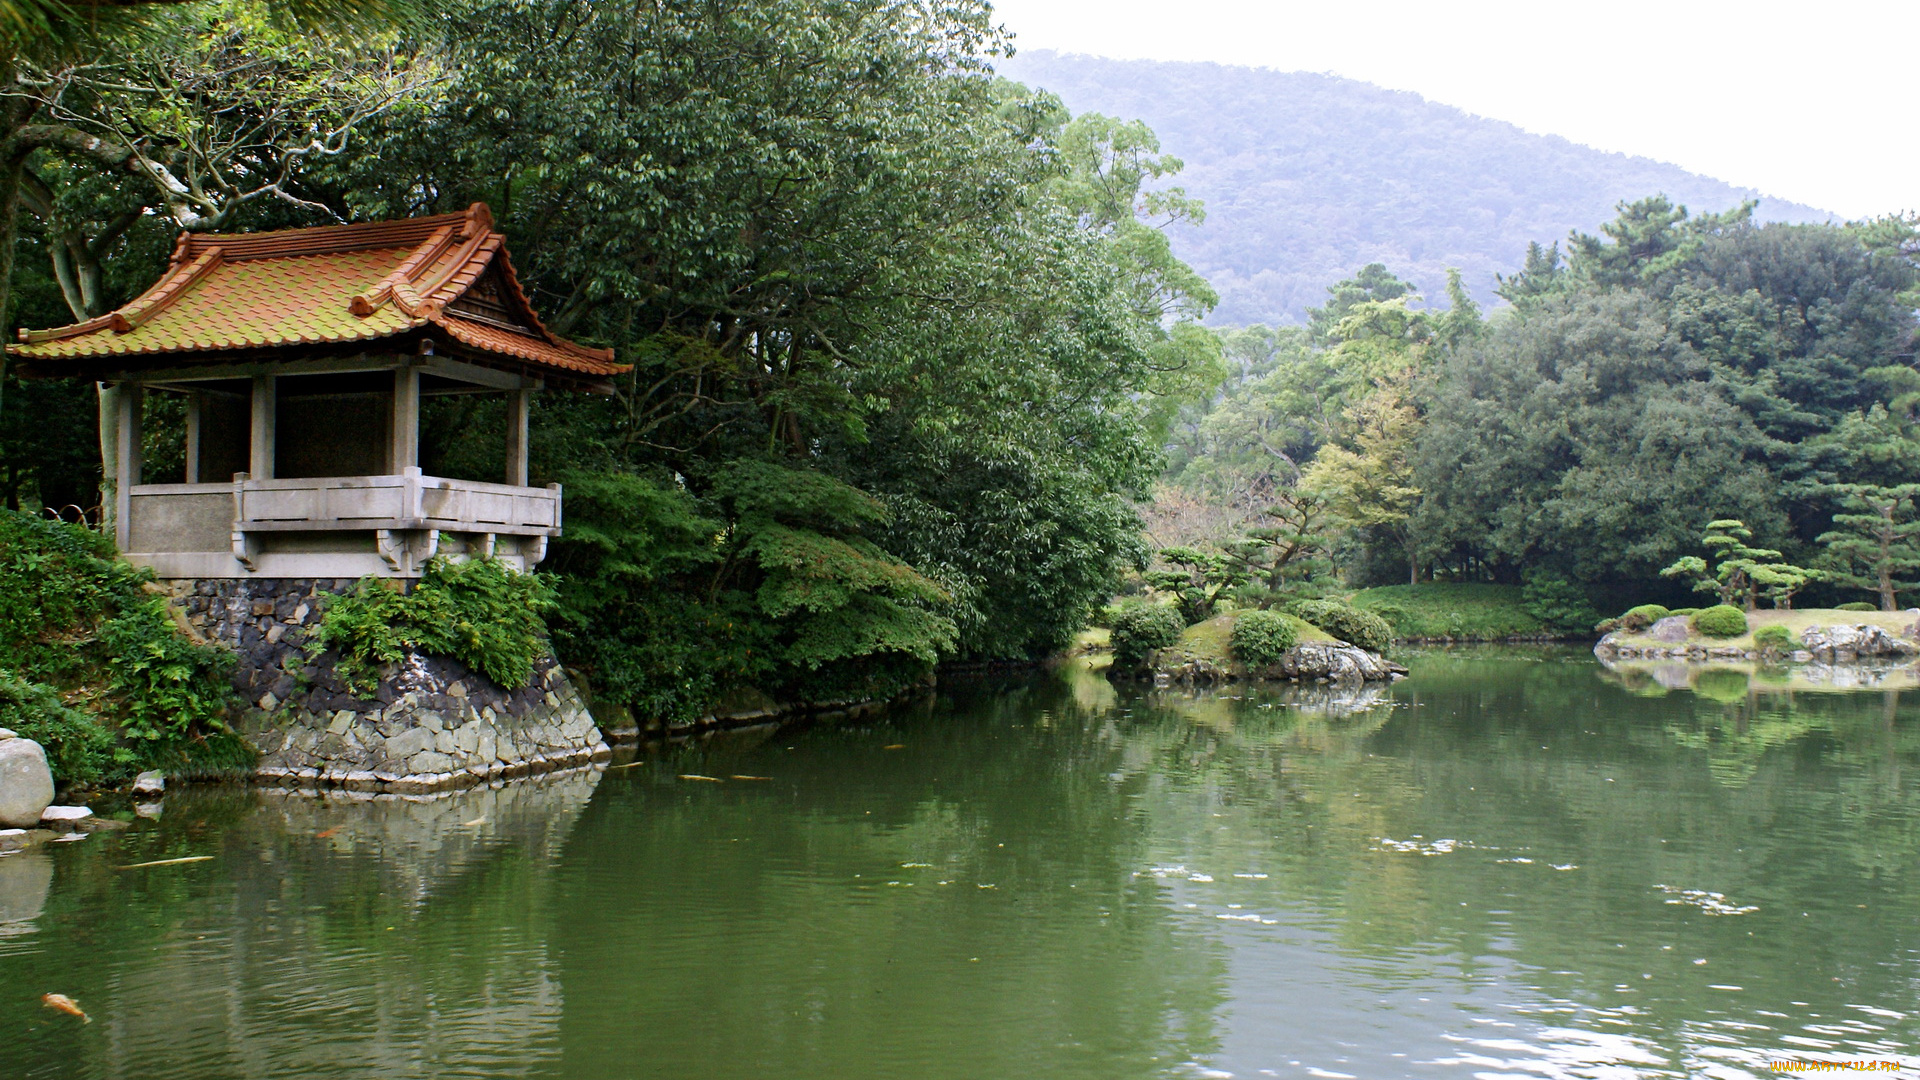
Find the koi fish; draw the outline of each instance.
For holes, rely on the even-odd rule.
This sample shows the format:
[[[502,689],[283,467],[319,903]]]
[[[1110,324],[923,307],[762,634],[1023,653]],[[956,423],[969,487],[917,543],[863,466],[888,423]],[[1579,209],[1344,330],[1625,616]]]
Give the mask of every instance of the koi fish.
[[[324,839],[330,838],[338,834],[341,830],[341,826],[336,826],[314,834],[315,838]]]
[[[691,781],[695,781],[719,783],[724,783],[721,779],[714,777],[696,774],[679,774],[679,779]]]
[[[486,823],[488,819],[483,815],[472,820],[462,823],[462,827],[469,828],[476,827]]]
[[[883,750],[891,751],[894,750],[900,750],[905,748],[905,744],[892,744],[883,747]]]
[[[769,781],[773,778],[762,776],[747,775],[739,774],[733,774],[730,778],[734,780],[745,781]]]
[[[47,1007],[74,1017],[80,1018],[84,1023],[91,1023],[90,1018],[77,1004],[74,1000],[64,994],[56,993],[46,993],[41,996],[42,1003]]]

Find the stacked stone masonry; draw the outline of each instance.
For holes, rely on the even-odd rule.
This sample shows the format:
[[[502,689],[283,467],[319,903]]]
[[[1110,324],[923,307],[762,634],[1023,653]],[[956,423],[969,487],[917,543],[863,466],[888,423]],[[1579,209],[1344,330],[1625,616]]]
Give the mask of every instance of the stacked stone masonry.
[[[509,691],[451,659],[414,654],[384,672],[372,696],[363,698],[350,691],[336,674],[331,652],[310,658],[306,650],[329,594],[347,593],[357,583],[338,579],[221,579],[166,582],[187,624],[197,636],[228,646],[238,654],[233,686],[248,704],[239,729],[262,752],[256,775],[260,780],[305,786],[333,785],[357,791],[427,792],[563,768],[607,757],[610,752],[581,695],[550,655],[537,663],[529,686]]]

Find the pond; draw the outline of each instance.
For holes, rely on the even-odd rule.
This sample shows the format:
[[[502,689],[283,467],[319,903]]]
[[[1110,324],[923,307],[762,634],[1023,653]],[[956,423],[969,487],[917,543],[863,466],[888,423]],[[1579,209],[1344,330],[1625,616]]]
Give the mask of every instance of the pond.
[[[1785,1058],[1900,1060],[1920,1074],[1920,692],[1780,688],[1759,678],[1660,681],[1607,672],[1580,651],[1483,649],[1413,654],[1411,679],[1353,696],[1317,687],[1184,692],[1113,686],[1086,671],[947,682],[937,698],[859,723],[734,734],[598,770],[432,800],[368,802],[216,788],[171,791],[157,820],[1,859],[0,1077],[195,1079],[273,1077],[862,1078],[1497,1077],[1760,1077]],[[76,998],[91,1024],[41,1006],[48,991]],[[124,870],[135,863],[204,855],[209,860]]]

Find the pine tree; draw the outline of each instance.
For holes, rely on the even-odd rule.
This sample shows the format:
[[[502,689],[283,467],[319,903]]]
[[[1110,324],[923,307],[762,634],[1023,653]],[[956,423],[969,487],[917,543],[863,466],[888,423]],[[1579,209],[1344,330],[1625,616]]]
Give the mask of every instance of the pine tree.
[[[1920,582],[1910,578],[1920,566],[1920,520],[1915,520],[1920,504],[1920,483],[1891,486],[1852,483],[1829,485],[1826,490],[1840,496],[1844,512],[1833,515],[1832,521],[1840,527],[1817,538],[1826,547],[1829,560],[1835,565],[1834,581],[1878,594],[1882,611],[1897,610],[1897,591],[1920,588]]]

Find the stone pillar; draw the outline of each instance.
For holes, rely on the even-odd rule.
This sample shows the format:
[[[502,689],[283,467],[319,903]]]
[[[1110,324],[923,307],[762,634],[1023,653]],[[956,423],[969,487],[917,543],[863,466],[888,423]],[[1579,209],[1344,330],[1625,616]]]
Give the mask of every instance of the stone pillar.
[[[203,395],[197,391],[190,391],[185,396],[185,465],[183,481],[190,484],[202,482],[201,451],[201,440],[203,417]]]
[[[420,382],[420,370],[411,366],[403,366],[395,370],[393,398],[392,431],[388,470],[390,474],[403,474],[407,468],[418,467]]]
[[[251,480],[267,480],[275,477],[275,447],[277,416],[277,378],[271,374],[253,377],[251,392],[249,474]]]
[[[139,383],[121,383],[115,403],[117,416],[115,424],[116,464],[114,503],[114,521],[115,541],[120,550],[128,551],[131,541],[131,488],[141,482],[142,460],[142,423],[144,408],[144,388]]]
[[[505,484],[526,487],[529,481],[528,456],[529,411],[531,390],[520,389],[507,392],[506,443],[506,457]]]

